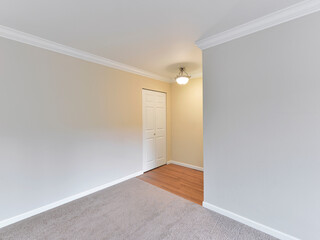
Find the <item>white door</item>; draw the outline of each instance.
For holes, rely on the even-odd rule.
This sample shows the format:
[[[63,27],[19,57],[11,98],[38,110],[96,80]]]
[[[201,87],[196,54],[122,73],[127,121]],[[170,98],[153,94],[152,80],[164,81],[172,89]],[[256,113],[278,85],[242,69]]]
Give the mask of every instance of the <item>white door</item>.
[[[142,89],[142,94],[143,116],[143,170],[147,171],[162,165],[166,163],[166,94],[164,93]]]

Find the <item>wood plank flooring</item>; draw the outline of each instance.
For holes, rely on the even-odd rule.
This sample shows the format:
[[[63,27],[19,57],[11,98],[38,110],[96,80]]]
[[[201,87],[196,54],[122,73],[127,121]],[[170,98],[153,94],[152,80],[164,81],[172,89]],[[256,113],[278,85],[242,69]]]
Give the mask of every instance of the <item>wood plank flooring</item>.
[[[147,172],[137,178],[161,188],[191,201],[200,205],[202,205],[203,197],[203,172],[196,170],[180,166],[173,164],[168,164],[170,165],[165,165]]]

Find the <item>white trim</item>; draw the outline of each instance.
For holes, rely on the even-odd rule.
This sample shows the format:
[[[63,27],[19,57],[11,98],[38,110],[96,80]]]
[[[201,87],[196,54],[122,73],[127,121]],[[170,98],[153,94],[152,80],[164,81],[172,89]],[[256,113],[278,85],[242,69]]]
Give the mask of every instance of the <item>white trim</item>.
[[[9,39],[23,43],[48,50],[62,54],[70,56],[90,62],[106,66],[112,68],[117,69],[135,74],[154,79],[167,82],[171,82],[171,80],[167,78],[145,71],[141,69],[118,62],[99,56],[77,49],[67,46],[45,39],[26,33],[7,27],[0,25],[0,35],[1,37]]]
[[[196,45],[203,50],[244,36],[266,29],[304,16],[318,11],[320,10],[320,0],[306,0],[283,9],[279,10],[267,15],[228,30],[206,38],[196,41]]]
[[[191,79],[202,78],[202,72],[197,72],[199,73],[195,73],[191,75]]]
[[[193,169],[201,171],[203,171],[203,167],[201,167],[189,164],[184,163],[171,160],[170,160],[166,162],[168,163],[166,164],[173,164],[182,166]]]
[[[241,216],[229,211],[211,204],[204,201],[202,205],[206,208],[213,211],[237,221],[265,233],[282,240],[300,240],[297,238],[269,227],[262,224],[249,219]]]
[[[140,175],[144,172],[140,171],[135,173],[134,173],[119,179],[113,181],[108,183],[91,189],[77,194],[63,199],[58,201],[41,207],[13,217],[5,220],[0,221],[0,228],[2,228],[9,225],[41,213],[60,206],[62,205],[91,194],[104,189],[122,182]]]

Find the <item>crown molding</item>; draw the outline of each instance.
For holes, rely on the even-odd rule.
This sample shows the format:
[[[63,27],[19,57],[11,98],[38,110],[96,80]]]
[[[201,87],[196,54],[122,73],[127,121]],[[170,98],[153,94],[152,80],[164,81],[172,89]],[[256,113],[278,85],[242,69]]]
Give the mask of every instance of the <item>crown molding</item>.
[[[316,12],[320,10],[320,0],[307,0],[288,7],[274,12],[246,23],[225,31],[209,37],[196,41],[196,45],[201,49],[204,50],[208,48],[216,46],[247,35],[269,28],[307,15]]]
[[[7,27],[0,25],[0,36],[4,38],[10,39],[15,41],[23,43],[37,47],[55,52],[73,57],[90,62],[116,69],[131,73],[150,78],[166,82],[170,82],[170,79],[151,73],[135,67],[131,66],[112,60],[99,56],[92,54],[88,52],[77,49],[67,46],[45,39]]]
[[[203,74],[202,76],[202,72],[198,72],[196,73],[195,73],[191,75],[191,79],[193,79],[202,78]]]

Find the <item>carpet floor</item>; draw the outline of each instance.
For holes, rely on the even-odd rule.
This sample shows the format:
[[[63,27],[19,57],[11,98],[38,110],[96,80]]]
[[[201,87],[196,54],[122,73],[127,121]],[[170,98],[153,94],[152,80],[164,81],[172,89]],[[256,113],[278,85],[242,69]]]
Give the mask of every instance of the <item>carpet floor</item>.
[[[99,239],[122,240],[181,239],[243,240],[276,240],[274,238],[233,220],[206,209],[198,205],[138,179],[132,179],[64,205],[32,217],[1,229],[0,230],[0,240],[50,240],[54,239],[83,240]]]

